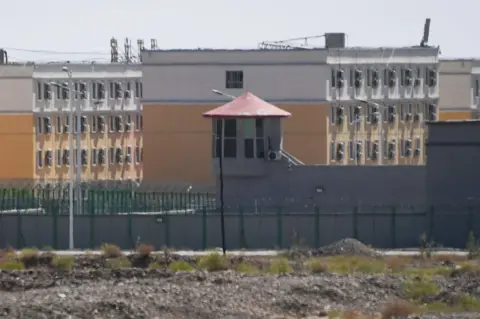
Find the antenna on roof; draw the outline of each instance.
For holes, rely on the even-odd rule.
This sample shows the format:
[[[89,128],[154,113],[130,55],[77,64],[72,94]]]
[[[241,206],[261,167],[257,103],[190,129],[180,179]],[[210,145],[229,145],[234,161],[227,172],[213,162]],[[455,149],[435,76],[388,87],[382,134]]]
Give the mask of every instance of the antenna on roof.
[[[157,40],[155,39],[150,39],[150,50],[156,50],[157,48]]]
[[[113,36],[110,41],[111,53],[111,63],[118,63],[118,43],[117,41]]]
[[[130,42],[129,38],[125,38],[124,47],[124,53],[125,63],[129,64],[130,63],[132,62],[132,58],[131,51],[132,53],[131,46],[131,40]]]
[[[423,37],[420,44],[421,47],[428,47],[428,43],[430,30],[430,24],[431,20],[430,18],[426,18],[425,24],[424,26],[424,30]]]
[[[138,61],[142,62],[141,55],[141,53],[144,49],[144,41],[143,39],[139,39],[137,40],[138,56]]]

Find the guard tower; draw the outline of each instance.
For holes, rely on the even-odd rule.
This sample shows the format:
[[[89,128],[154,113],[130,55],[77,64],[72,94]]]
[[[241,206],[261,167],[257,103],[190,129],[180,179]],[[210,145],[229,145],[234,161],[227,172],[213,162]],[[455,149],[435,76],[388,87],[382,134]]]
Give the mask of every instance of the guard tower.
[[[213,170],[215,175],[219,175],[221,169],[223,177],[259,177],[268,174],[269,167],[284,159],[282,144],[283,139],[282,124],[282,118],[291,116],[291,114],[263,100],[251,93],[247,92],[228,103],[203,114],[203,116],[212,119],[212,130]],[[218,158],[223,152],[223,158]]]

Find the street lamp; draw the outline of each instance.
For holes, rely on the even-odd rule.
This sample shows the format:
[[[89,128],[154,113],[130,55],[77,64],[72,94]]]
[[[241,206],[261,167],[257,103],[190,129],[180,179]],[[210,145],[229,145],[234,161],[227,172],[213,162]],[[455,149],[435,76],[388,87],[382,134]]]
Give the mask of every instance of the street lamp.
[[[219,169],[220,191],[220,203],[221,225],[222,248],[224,256],[226,253],[225,227],[224,212],[224,188],[223,165],[223,158],[224,126],[224,121],[225,120],[221,119],[220,143],[219,152]],[[237,96],[230,95],[224,92],[218,90],[212,89],[213,93],[227,97],[233,100]],[[215,149],[216,147],[216,137],[215,135]]]
[[[383,155],[384,157],[383,150],[383,143],[384,145],[383,138],[384,140],[383,117],[385,105],[366,100],[360,99],[355,100],[375,107],[378,108],[379,127],[379,161],[378,165],[383,165]]]
[[[70,147],[69,158],[70,165],[69,170],[69,176],[70,180],[69,187],[69,249],[72,250],[74,249],[74,212],[73,207],[74,203],[73,198],[74,169],[73,154],[73,88],[72,73],[66,66],[62,66],[62,71],[67,73],[69,80],[68,86],[69,92],[69,103],[68,101],[69,109],[69,122],[70,126],[69,135],[69,143]]]

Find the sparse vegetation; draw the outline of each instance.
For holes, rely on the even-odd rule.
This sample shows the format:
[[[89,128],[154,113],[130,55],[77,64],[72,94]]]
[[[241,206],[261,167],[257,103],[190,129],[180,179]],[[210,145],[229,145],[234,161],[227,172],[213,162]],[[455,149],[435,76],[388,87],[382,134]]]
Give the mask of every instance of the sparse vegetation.
[[[129,268],[131,267],[131,263],[129,259],[125,257],[118,257],[116,258],[108,259],[106,262],[107,267],[114,269]]]
[[[405,318],[417,312],[417,307],[413,304],[407,301],[403,300],[395,300],[386,304],[381,311],[381,319]]]
[[[426,233],[422,233],[420,237],[419,244],[420,242],[420,254],[423,259],[430,259],[434,250],[435,246],[435,242],[426,235]]]
[[[324,261],[322,259],[316,258],[312,258],[314,259],[309,259],[306,263],[306,267],[310,272],[315,273],[323,273],[328,271],[328,264]]]
[[[149,257],[153,250],[153,246],[152,245],[144,244],[140,244],[136,246],[136,253],[141,257]]]
[[[36,266],[38,266],[38,261],[39,253],[37,249],[35,248],[26,248],[21,250],[20,257],[19,256],[20,261],[22,261],[25,267],[26,268],[30,268]]]
[[[123,254],[120,248],[117,246],[113,244],[104,243],[101,247],[101,250],[103,254],[106,258],[118,258],[122,256],[123,256]]]
[[[153,262],[154,263],[150,263],[148,266],[149,269],[160,269],[165,267],[161,264],[157,262]]]
[[[241,273],[250,274],[255,274],[260,273],[260,270],[258,268],[251,264],[247,262],[242,262],[236,265],[236,271]]]
[[[75,257],[70,255],[57,255],[53,258],[52,263],[52,265],[57,268],[61,270],[71,270],[75,261]]]
[[[225,256],[218,254],[220,253],[212,253],[205,256],[200,257],[198,261],[198,267],[202,269],[204,269],[211,272],[216,271],[220,271],[227,270],[228,268],[228,261]]]
[[[173,261],[168,267],[169,270],[174,271],[184,271],[189,272],[194,271],[194,269],[188,262],[184,261]]]
[[[480,241],[476,239],[474,234],[473,232],[469,232],[467,243],[466,247],[468,252],[468,259],[473,260],[471,259],[476,259],[480,257]]]
[[[2,270],[6,270],[10,271],[15,270],[21,270],[25,269],[24,263],[17,260],[12,259],[8,259],[0,262],[0,269]]]
[[[273,260],[272,261],[268,268],[268,272],[274,274],[282,274],[294,272],[287,258],[277,258]]]
[[[425,277],[420,277],[412,279],[405,282],[402,286],[402,292],[404,296],[410,300],[417,302],[421,301],[425,297],[436,294],[440,292],[440,287],[434,282],[430,279]]]

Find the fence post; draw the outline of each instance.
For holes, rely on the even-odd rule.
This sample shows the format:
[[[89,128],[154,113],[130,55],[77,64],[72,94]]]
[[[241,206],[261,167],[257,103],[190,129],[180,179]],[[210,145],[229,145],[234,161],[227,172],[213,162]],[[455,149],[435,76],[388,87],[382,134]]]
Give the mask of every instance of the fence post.
[[[22,239],[23,237],[22,228],[22,215],[21,213],[17,213],[17,249],[22,249],[24,244]]]
[[[134,249],[135,247],[135,240],[131,237],[133,237],[132,222],[132,215],[131,213],[127,213],[127,232],[130,243],[130,247]],[[115,218],[119,215],[111,217]]]
[[[429,241],[433,241],[434,233],[434,220],[435,210],[433,205],[431,206],[430,207],[428,217],[429,222],[429,226],[428,237]]]
[[[283,234],[282,215],[282,208],[280,207],[278,207],[277,212],[277,245],[279,249],[282,249],[283,245]]]
[[[241,205],[239,208],[239,219],[240,217],[239,224],[240,229],[239,231],[240,239],[239,237],[240,248],[247,248],[245,235],[244,218],[244,213],[243,208]]]
[[[320,210],[318,206],[315,206],[315,219],[314,224],[315,248],[319,248],[320,246]]]
[[[164,212],[165,231],[165,243],[166,247],[170,247],[170,225],[169,218],[170,220],[170,215],[168,212]]]
[[[52,215],[53,221],[52,219],[53,233],[53,247],[56,251],[58,248],[58,215],[57,208],[58,210],[58,205],[55,205],[52,210]]]
[[[392,206],[391,221],[391,242],[392,248],[396,248],[396,211],[396,207],[394,206]]]
[[[202,249],[205,250],[207,249],[207,211],[205,205],[202,209]]]
[[[358,206],[354,206],[353,211],[352,217],[353,229],[353,237],[354,239],[358,239]]]
[[[90,189],[89,194],[88,199],[89,197],[90,209],[89,217],[90,227],[89,245],[91,249],[94,249],[95,241],[95,212],[96,204],[95,195],[96,193]]]

